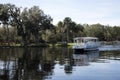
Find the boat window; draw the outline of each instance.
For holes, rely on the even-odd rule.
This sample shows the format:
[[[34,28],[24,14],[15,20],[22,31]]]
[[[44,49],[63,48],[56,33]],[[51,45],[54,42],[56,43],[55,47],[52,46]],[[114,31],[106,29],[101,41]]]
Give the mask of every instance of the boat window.
[[[74,40],[75,44],[77,41],[78,40]]]
[[[79,39],[80,44],[82,41],[82,39]]]
[[[81,42],[84,42],[83,38],[82,40],[81,38]]]
[[[75,38],[74,41],[76,43],[82,43],[85,42],[83,43],[92,42],[97,42],[99,40],[96,38]]]
[[[79,43],[79,40],[76,40],[77,43]]]
[[[96,42],[96,39],[92,39],[89,41]]]

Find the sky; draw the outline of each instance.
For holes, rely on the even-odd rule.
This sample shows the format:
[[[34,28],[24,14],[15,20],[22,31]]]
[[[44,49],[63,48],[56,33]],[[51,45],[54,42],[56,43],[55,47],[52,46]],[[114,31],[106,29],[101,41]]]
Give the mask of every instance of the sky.
[[[120,0],[0,0],[0,3],[4,4],[9,3],[14,4],[18,7],[22,7],[23,8],[27,7],[29,8],[34,6],[38,6],[43,10],[45,14],[50,15],[53,19],[53,24],[57,25],[56,24],[60,21],[63,21],[65,17],[69,17],[74,21],[79,24],[79,23],[82,24],[95,24],[99,23],[105,25],[116,26],[114,25],[119,26],[120,26]]]

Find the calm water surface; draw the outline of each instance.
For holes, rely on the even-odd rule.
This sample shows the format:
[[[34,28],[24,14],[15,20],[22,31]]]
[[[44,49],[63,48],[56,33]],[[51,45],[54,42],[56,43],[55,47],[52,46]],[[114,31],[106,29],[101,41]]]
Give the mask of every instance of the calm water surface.
[[[120,50],[114,51],[95,51],[87,52],[76,54],[72,49],[68,48],[64,48],[58,47],[60,48],[0,48],[0,80],[120,80]]]

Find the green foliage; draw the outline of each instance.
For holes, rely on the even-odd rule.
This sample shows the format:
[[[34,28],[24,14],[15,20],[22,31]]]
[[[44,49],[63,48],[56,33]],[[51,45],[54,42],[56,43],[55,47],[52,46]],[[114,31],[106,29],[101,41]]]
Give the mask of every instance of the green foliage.
[[[37,43],[35,44],[46,42],[52,43],[63,42],[73,42],[73,38],[76,37],[88,36],[97,37],[102,41],[106,40],[107,41],[120,40],[120,26],[113,26],[97,24],[87,25],[89,24],[78,24],[75,22],[69,17],[65,17],[62,22],[60,20],[56,26],[52,24],[52,20],[53,20],[50,15],[46,15],[38,6],[34,6],[30,8],[24,8],[21,12],[21,8],[14,6],[16,5],[10,4],[0,4],[0,26],[1,24],[0,31],[0,42],[4,43],[8,42],[12,43],[13,42],[17,44],[19,43],[23,43],[24,45],[32,43]]]

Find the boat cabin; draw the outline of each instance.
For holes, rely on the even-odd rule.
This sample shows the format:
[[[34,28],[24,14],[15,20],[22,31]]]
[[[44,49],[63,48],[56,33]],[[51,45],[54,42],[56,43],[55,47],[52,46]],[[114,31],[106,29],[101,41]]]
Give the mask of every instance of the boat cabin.
[[[77,37],[75,38],[74,39],[74,43],[86,43],[91,41],[94,42],[98,42],[98,38],[94,37]]]

